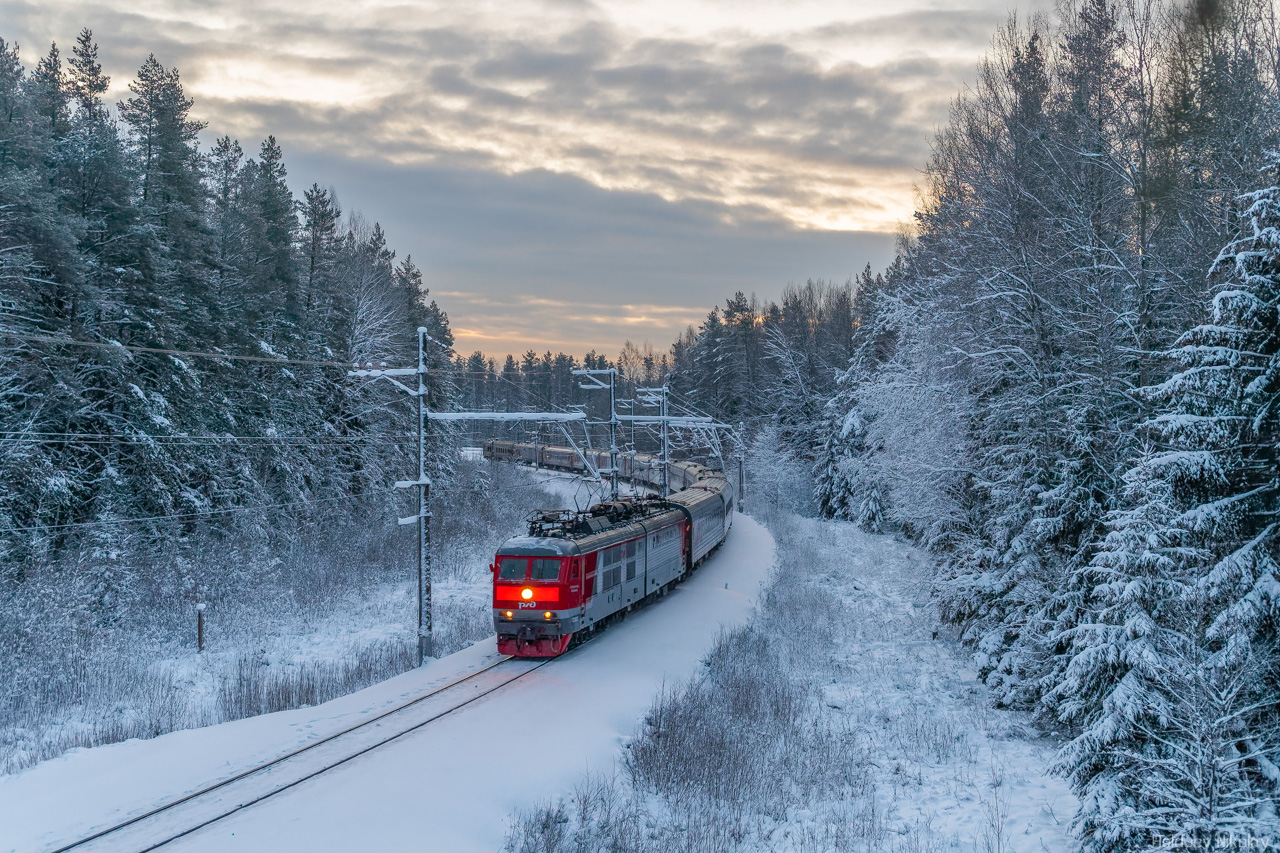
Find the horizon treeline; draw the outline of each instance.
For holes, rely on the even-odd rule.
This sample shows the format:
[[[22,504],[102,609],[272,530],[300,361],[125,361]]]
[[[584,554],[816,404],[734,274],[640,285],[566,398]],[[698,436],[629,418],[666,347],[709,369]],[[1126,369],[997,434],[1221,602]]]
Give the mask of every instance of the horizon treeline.
[[[664,353],[648,342],[623,341],[616,361],[591,350],[580,360],[572,354],[528,351],[519,357],[507,354],[502,364],[479,350],[466,357],[457,354],[453,361],[454,401],[463,408],[481,411],[559,410],[584,405],[593,417],[607,419],[607,399],[580,387],[581,379],[571,373],[577,369],[617,369],[619,396],[631,395],[637,387],[670,386],[676,406],[696,405],[697,411],[711,413],[732,426],[754,424],[766,413],[777,412],[789,438],[799,433],[812,438],[826,398],[834,389],[836,373],[845,367],[854,352],[853,335],[857,328],[855,293],[871,291],[884,282],[883,274],[872,274],[869,265],[857,279],[838,284],[820,280],[785,286],[778,302],[738,292],[723,305],[713,308],[700,328],[688,327]],[[648,429],[644,448],[656,448],[656,430]],[[625,412],[630,401],[619,404]]]
[[[714,316],[686,343],[704,372],[742,371],[755,382],[753,396],[724,399],[724,384],[694,383],[690,393],[713,414],[772,430],[793,457],[814,467],[820,511],[876,531],[896,529],[938,557],[934,598],[970,647],[997,704],[1032,710],[1041,726],[1068,737],[1057,765],[1081,799],[1076,825],[1091,852],[1274,842],[1280,809],[1280,206],[1280,54],[1273,6],[1261,0],[1079,0],[1061,5],[1058,18],[1011,19],[998,33],[973,85],[956,98],[926,168],[914,232],[902,239],[896,263],[878,280],[858,282],[850,359],[815,383],[796,370],[818,351],[798,335],[768,337],[758,373],[744,354],[723,362],[724,321]],[[748,330],[766,319],[757,311],[736,322]]]

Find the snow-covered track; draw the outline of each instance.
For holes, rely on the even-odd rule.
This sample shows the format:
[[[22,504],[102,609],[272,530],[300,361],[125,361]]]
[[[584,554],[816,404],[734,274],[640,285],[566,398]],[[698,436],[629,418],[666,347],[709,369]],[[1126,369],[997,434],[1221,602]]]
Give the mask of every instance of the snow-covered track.
[[[504,657],[487,666],[361,722],[331,734],[281,756],[76,840],[50,849],[47,853],[105,850],[150,852],[293,788],[420,729],[492,693],[551,662],[547,660],[527,660]]]

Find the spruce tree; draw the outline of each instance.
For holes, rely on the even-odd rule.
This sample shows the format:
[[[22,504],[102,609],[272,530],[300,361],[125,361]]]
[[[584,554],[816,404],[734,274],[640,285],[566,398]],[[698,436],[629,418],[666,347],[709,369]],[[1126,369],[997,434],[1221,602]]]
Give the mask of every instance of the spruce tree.
[[[47,121],[50,135],[55,139],[59,139],[65,135],[68,129],[68,104],[67,83],[63,71],[61,57],[55,41],[51,46],[47,55],[41,59],[28,81],[32,94],[33,107],[38,114]]]
[[[1184,334],[1170,354],[1182,367],[1171,379],[1146,391],[1159,410],[1148,426],[1162,445],[1126,475],[1128,507],[1113,515],[1104,548],[1076,578],[1086,595],[1085,612],[1062,635],[1072,651],[1065,677],[1053,692],[1061,719],[1084,727],[1059,760],[1083,799],[1079,819],[1091,850],[1144,849],[1162,837],[1210,847],[1231,836],[1265,835],[1280,803],[1280,709],[1274,701],[1280,690],[1280,528],[1280,306],[1280,186],[1245,195],[1243,236],[1226,246],[1214,267],[1219,279],[1207,322]]]
[[[302,206],[303,228],[303,249],[306,267],[306,273],[304,313],[309,317],[318,298],[321,285],[319,280],[331,266],[337,240],[337,230],[341,212],[328,191],[315,184],[305,192]]]

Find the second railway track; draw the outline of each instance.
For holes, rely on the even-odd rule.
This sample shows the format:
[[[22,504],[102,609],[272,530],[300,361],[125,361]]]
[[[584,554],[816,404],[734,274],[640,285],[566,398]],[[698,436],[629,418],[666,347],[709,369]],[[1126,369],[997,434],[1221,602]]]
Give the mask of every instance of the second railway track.
[[[353,725],[323,737],[276,758],[105,827],[95,828],[78,839],[46,848],[46,853],[62,853],[98,851],[125,851],[146,853],[160,848],[332,770],[454,712],[551,662],[547,660],[520,660],[508,657]]]

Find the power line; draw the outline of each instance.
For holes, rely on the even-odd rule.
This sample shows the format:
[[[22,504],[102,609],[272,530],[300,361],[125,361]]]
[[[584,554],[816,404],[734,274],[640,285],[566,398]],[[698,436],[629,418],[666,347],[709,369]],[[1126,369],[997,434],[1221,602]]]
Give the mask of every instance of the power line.
[[[11,527],[0,530],[0,535],[13,533],[61,530],[65,529],[161,521],[188,520],[208,516],[244,512],[279,509],[294,506],[321,504],[344,500],[356,500],[360,498],[391,493],[379,491],[358,495],[347,495],[274,504],[237,507],[146,517],[111,519],[50,525],[38,525]],[[432,490],[439,494],[488,494],[492,489],[480,488],[444,488]],[[531,488],[555,482],[558,478],[548,479],[503,487],[507,489]]]
[[[165,441],[155,443],[140,439],[85,438],[81,439],[46,439],[34,440],[0,439],[0,447],[10,448],[61,445],[69,448],[110,446],[125,447],[183,448],[192,447],[218,447],[230,450],[271,449],[323,447],[343,448],[406,447],[416,444],[416,440],[404,439],[372,439],[361,441],[289,441],[285,442],[253,441],[234,444],[207,440]]]
[[[74,346],[128,350],[128,351],[211,359],[259,362],[281,365],[289,364],[334,367],[350,369],[352,362],[310,360],[196,351],[188,351],[132,345],[126,345],[116,342],[103,342],[81,341],[50,336],[29,334],[3,330],[0,336],[22,340],[48,343],[65,346]]]
[[[0,431],[0,442],[25,440],[42,441],[48,440],[57,441],[79,439],[100,439],[116,441],[206,441],[210,442],[225,441],[290,441],[334,443],[407,439],[416,439],[416,433],[387,433],[352,435],[321,434],[317,435],[264,434],[248,435],[216,434],[129,434],[70,432],[49,432],[16,430]],[[455,434],[482,434],[482,430],[455,429]]]
[[[304,447],[339,447],[406,446],[417,442],[413,439],[378,436],[355,437],[350,439],[296,438],[275,440],[267,438],[245,439],[221,439],[214,437],[152,437],[138,436],[84,435],[61,437],[0,437],[0,447],[64,445],[75,446],[90,446],[113,445],[121,446],[190,447],[222,447],[229,449]]]
[[[39,525],[5,528],[0,533],[11,533],[54,530],[107,525],[137,523],[166,520],[190,519],[204,516],[282,508],[297,505],[326,503],[338,500],[349,500],[352,496],[345,495],[328,498],[289,502],[270,505],[259,505],[244,507],[231,507],[215,510],[196,511],[185,513],[136,518],[108,519],[94,521],[69,523],[54,525]]]
[[[349,369],[353,363],[344,361],[297,359],[201,351],[191,351],[123,344],[116,342],[96,341],[83,341],[50,336],[0,330],[0,336],[22,340],[49,343],[54,345],[99,348],[195,358],[203,358],[283,365],[299,365],[329,367]],[[447,366],[440,371],[452,376],[477,376],[505,383],[557,409],[561,408],[544,395],[513,381],[505,375],[495,372],[458,370]],[[540,372],[536,374],[521,374],[521,376],[545,378],[547,374]]]
[[[65,438],[100,437],[124,439],[129,438],[166,440],[171,439],[254,440],[256,439],[273,440],[360,440],[366,438],[384,438],[417,437],[410,433],[389,433],[345,436],[334,434],[311,435],[295,434],[272,434],[238,435],[222,433],[202,434],[186,434],[180,433],[151,435],[143,433],[139,434],[90,433],[82,432],[51,432],[16,430],[0,430],[0,440],[7,438],[38,437]]]
[[[416,436],[408,433],[395,433],[345,436],[253,435],[246,436],[207,434],[185,435],[150,435],[95,433],[76,433],[0,431],[0,446],[26,444],[38,445],[61,444],[157,444],[165,446],[214,446],[232,444],[302,446],[405,445],[416,443]],[[476,439],[492,437],[493,430],[455,428],[448,433],[451,437],[459,439]]]
[[[83,444],[99,444],[120,443],[124,444],[213,445],[230,443],[338,446],[360,443],[405,443],[415,438],[406,434],[378,434],[347,436],[274,436],[267,435],[245,436],[223,435],[152,435],[93,433],[0,433],[0,444],[62,444],[66,443]]]
[[[64,346],[73,346],[128,350],[128,351],[212,359],[246,361],[282,365],[288,364],[331,367],[349,369],[353,362],[326,360],[296,359],[280,357],[247,355],[205,351],[189,351],[166,348],[129,345],[107,341],[85,341],[5,330],[0,330],[0,336],[14,339],[48,343]],[[475,370],[462,370],[443,366],[440,371],[455,376],[478,376],[507,382],[521,388],[499,371]],[[540,369],[536,372],[520,373],[522,377],[535,377],[544,378],[555,373],[554,367],[550,374]],[[636,382],[627,377],[623,377],[626,382]]]

